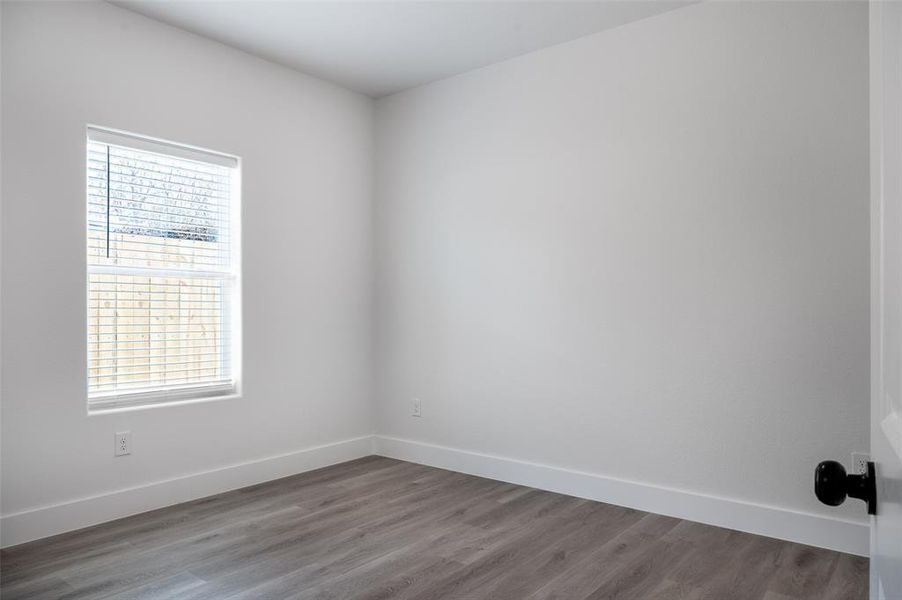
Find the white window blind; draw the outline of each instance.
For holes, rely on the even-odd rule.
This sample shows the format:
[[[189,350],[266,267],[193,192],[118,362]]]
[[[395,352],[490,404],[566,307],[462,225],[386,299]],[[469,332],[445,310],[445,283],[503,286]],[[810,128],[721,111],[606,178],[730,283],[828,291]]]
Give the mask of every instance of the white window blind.
[[[238,164],[236,158],[156,141],[90,128],[87,141],[88,395],[90,408],[99,408],[229,393],[235,390],[237,369],[235,344],[239,326],[236,301],[238,296],[237,241]]]

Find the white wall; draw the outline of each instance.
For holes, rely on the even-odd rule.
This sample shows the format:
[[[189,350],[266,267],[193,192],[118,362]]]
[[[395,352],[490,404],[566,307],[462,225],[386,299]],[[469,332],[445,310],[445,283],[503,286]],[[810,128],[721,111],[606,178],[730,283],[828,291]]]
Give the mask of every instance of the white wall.
[[[371,432],[371,278],[372,100],[104,3],[2,3],[2,150],[2,499],[4,545],[43,533],[48,512],[35,509],[367,435]],[[85,200],[85,127],[88,122],[232,153],[243,158],[244,398],[98,417],[86,415]],[[281,461],[278,468],[248,468],[201,487],[182,481],[171,482],[150,501],[146,490],[119,497],[104,509],[71,512],[61,516],[59,527],[78,525],[229,486],[288,473],[307,459]],[[113,458],[113,433],[131,429],[134,449],[130,457]],[[368,442],[352,451],[369,453]]]
[[[377,417],[379,434],[785,509],[865,522],[863,506],[853,500],[838,510],[818,505],[812,490],[813,466],[825,457],[849,461],[850,452],[868,450],[868,193],[867,3],[711,3],[688,7],[386,98],[377,102]],[[423,419],[410,418],[412,397],[422,398]]]
[[[704,495],[784,508],[754,512],[755,530],[776,535],[793,526],[796,511],[864,522],[860,505],[826,510],[812,498],[813,464],[868,448],[867,5],[706,2],[380,100],[376,107],[376,211],[373,215],[372,101],[106,4],[3,3],[2,32],[2,432],[3,545],[370,452],[368,434],[378,426],[380,451],[466,468],[487,453],[514,460],[489,462],[483,473],[541,485],[557,476],[627,503],[636,488],[609,483],[621,479],[696,493],[655,495],[661,513],[676,503],[700,518],[721,506]],[[98,416],[85,412],[84,128],[88,122],[234,153],[244,158],[244,399]],[[135,452],[127,458],[112,457],[113,432],[131,429]],[[468,454],[402,443],[401,438],[472,452]],[[408,416],[413,396],[423,399],[423,419]],[[379,283],[374,317],[370,291],[374,276]],[[823,522],[809,518],[801,528],[817,529]],[[522,460],[561,468],[543,471]]]

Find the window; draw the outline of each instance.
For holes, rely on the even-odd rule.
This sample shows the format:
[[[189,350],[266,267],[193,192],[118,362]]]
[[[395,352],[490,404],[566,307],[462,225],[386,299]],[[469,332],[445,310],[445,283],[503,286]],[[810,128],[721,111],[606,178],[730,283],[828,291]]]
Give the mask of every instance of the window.
[[[240,179],[238,160],[234,157],[89,127],[87,139],[87,264],[88,316],[87,320],[88,404],[91,410],[112,408],[236,393],[239,361],[240,300],[238,214]]]

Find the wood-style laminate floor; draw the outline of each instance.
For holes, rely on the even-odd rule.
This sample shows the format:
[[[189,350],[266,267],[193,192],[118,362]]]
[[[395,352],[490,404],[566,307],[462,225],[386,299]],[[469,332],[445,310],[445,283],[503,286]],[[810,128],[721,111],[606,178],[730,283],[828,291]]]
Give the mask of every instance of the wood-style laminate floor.
[[[175,506],[4,550],[0,556],[0,596],[3,600],[84,598],[225,599],[509,599],[518,600],[580,599],[854,600],[867,598],[867,559],[379,457],[371,457]]]

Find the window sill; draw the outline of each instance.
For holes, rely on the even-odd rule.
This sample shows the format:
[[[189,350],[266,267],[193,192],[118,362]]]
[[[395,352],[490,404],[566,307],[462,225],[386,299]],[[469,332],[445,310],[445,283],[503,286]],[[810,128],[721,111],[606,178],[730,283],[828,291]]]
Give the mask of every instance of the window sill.
[[[240,399],[241,395],[236,384],[197,389],[188,388],[179,390],[142,392],[133,394],[114,395],[92,399],[88,401],[87,412],[89,416],[105,415],[119,413],[166,407],[180,406],[217,401]]]

